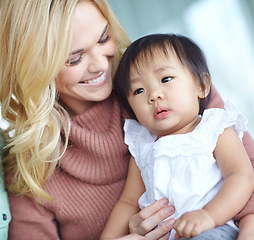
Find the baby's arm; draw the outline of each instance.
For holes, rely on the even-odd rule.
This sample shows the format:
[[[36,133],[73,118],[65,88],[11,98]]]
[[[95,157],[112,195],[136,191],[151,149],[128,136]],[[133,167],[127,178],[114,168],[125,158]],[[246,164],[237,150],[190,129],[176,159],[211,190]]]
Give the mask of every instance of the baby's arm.
[[[254,223],[254,214],[250,214],[248,215],[247,215],[240,220],[239,229],[239,235],[237,239],[238,240],[253,240],[254,238],[254,227],[253,229]]]
[[[250,197],[254,188],[254,176],[251,164],[247,154],[240,140],[232,128],[227,128],[220,136],[216,145],[214,154],[223,176],[224,182],[221,188],[215,197],[207,204],[203,208],[203,209],[187,213],[181,216],[175,223],[174,227],[177,232],[176,237],[182,236],[187,237],[192,237],[197,235],[204,231],[224,224],[240,211],[244,206]]]
[[[128,174],[125,186],[121,196],[117,203],[113,209],[105,228],[100,238],[101,239],[113,239],[129,234],[129,218],[141,210],[139,209],[138,200],[145,190],[145,188],[141,176],[140,171],[135,162],[135,158],[131,157],[129,167]]]

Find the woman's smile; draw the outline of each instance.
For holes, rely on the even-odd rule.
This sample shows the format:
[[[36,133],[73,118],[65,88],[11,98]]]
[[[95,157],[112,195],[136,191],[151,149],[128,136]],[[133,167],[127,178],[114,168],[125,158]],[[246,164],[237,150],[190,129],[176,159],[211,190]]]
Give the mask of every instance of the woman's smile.
[[[104,72],[102,73],[96,78],[91,79],[78,82],[80,83],[78,84],[83,84],[88,85],[92,87],[99,87],[103,85],[107,80],[108,75],[107,72]]]

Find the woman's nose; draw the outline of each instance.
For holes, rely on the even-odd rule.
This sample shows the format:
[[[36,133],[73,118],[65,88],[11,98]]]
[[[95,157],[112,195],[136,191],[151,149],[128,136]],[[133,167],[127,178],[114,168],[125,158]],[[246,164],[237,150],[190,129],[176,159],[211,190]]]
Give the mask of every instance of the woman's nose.
[[[107,70],[109,65],[109,61],[108,57],[98,52],[94,52],[94,53],[90,55],[88,66],[88,71],[91,72],[102,72]]]

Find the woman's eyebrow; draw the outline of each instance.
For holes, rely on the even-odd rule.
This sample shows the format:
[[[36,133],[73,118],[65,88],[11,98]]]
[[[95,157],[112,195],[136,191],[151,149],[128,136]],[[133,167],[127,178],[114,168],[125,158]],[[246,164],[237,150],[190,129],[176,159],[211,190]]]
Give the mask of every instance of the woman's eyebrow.
[[[69,56],[77,54],[84,51],[85,50],[83,47],[82,49],[78,49],[73,51],[69,54]],[[100,38],[102,38],[104,34],[108,31],[109,26],[108,22],[103,30],[102,35],[101,33]]]
[[[100,37],[101,38],[102,38],[104,34],[108,31],[109,25],[109,23],[107,23]]]
[[[75,50],[68,55],[75,55],[76,54],[84,51],[84,48],[76,50]]]

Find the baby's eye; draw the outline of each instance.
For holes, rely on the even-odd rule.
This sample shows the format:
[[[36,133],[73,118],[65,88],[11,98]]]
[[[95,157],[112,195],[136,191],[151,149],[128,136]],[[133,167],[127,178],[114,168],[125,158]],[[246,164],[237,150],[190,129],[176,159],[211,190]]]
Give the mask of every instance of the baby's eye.
[[[144,89],[142,88],[140,88],[134,91],[134,95],[136,95],[140,94],[144,92]]]
[[[164,83],[171,81],[173,78],[168,76],[163,78],[162,78],[161,82]]]

